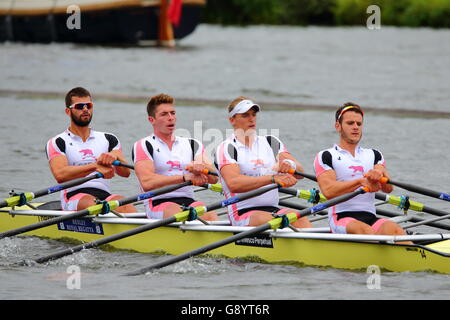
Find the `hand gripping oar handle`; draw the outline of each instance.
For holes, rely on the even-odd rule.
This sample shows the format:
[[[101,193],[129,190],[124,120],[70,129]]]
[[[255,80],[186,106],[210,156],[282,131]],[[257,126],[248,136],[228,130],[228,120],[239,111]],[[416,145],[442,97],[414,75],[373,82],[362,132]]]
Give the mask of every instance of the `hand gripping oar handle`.
[[[39,197],[57,192],[72,187],[82,184],[91,180],[104,177],[102,173],[97,172],[93,175],[92,175],[72,180],[53,186],[49,188],[43,189],[33,192],[25,193],[7,198],[0,202],[0,207],[11,207],[19,205],[23,205],[27,202]]]
[[[42,263],[62,257],[82,250],[96,247],[131,236],[176,222],[187,221],[191,210],[184,210],[172,216],[153,223],[145,224],[133,229],[87,243],[67,249],[61,251],[45,257],[34,260],[38,263]],[[206,212],[227,206],[262,194],[278,187],[275,183],[267,186],[224,200],[205,206],[200,206],[193,208],[199,215],[201,215]]]
[[[215,172],[213,172],[205,168],[205,169],[202,170],[202,173],[206,175],[218,176],[219,175]],[[185,170],[189,171],[190,173],[192,168],[188,166],[188,167],[185,168]]]
[[[440,192],[417,186],[406,183],[394,181],[385,177],[384,177],[380,179],[381,184],[382,183],[391,184],[397,186],[406,190],[432,197],[447,201],[450,201],[450,195],[445,193]]]
[[[279,217],[271,220],[267,223],[253,228],[247,231],[239,233],[227,238],[214,243],[177,256],[175,256],[145,268],[125,274],[129,276],[139,275],[155,269],[158,269],[169,265],[209,251],[236,241],[246,237],[252,236],[254,235],[270,229],[276,229],[280,227],[283,219]],[[329,207],[348,200],[360,194],[362,194],[368,191],[366,188],[362,188],[350,193],[346,194],[309,208],[302,210],[298,213],[286,213],[290,223],[294,222],[299,219],[315,212],[320,211]]]
[[[39,222],[34,224],[22,227],[4,232],[0,233],[0,239],[12,236],[48,226],[71,219],[82,217],[88,215],[94,215],[103,213],[105,207],[105,203],[92,206],[85,209]],[[170,192],[185,186],[191,185],[191,181],[179,184],[168,186],[141,194],[139,195],[117,200],[110,201],[106,203],[109,210],[113,210],[121,206],[131,203],[148,199],[162,194]]]

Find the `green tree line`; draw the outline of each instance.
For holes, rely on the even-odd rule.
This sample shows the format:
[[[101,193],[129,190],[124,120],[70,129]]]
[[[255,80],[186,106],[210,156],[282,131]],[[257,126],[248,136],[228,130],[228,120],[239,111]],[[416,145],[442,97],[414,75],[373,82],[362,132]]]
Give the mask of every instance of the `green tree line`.
[[[369,5],[379,5],[381,14],[381,25],[389,25],[415,27],[426,26],[436,28],[450,28],[450,0],[207,0],[202,22],[215,24],[230,25],[250,25],[257,24],[290,25],[365,25],[369,15],[366,11]]]

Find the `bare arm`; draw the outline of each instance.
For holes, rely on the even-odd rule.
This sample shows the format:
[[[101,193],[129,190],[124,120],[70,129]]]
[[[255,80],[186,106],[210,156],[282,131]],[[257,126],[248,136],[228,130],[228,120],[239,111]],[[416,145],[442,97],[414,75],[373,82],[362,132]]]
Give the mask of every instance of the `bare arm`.
[[[297,181],[292,175],[276,175],[250,176],[242,175],[238,164],[230,164],[222,167],[221,174],[231,192],[236,193],[241,193],[250,191],[275,182],[281,184],[285,187],[289,187],[295,185]],[[274,181],[271,180],[273,176]]]
[[[142,160],[135,163],[135,172],[142,187],[146,191],[152,190],[166,186],[191,181],[193,185],[200,186],[208,182],[207,177],[203,174],[199,175],[191,174],[185,174],[168,176],[155,173],[154,165],[152,160]]]
[[[135,173],[144,191],[147,191],[173,184],[182,183],[183,181],[183,175],[178,175],[168,176],[156,174],[152,160],[142,160],[135,163]]]
[[[331,199],[336,197],[347,193],[352,192],[363,185],[365,179],[363,178],[353,180],[349,181],[336,181],[336,174],[334,170],[327,170],[317,177],[317,181],[320,189],[323,194],[327,199]]]
[[[49,163],[51,171],[57,182],[61,183],[86,176],[93,172],[99,172],[103,174],[104,178],[111,179],[114,175],[114,171],[110,168],[106,166],[101,165],[97,163],[93,163],[85,165],[77,166],[69,166],[66,156],[62,155],[58,155],[51,159]]]

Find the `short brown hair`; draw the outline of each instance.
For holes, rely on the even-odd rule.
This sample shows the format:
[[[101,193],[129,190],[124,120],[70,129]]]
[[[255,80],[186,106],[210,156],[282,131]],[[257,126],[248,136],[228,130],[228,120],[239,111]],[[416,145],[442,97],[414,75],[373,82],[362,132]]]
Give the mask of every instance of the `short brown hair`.
[[[228,107],[228,113],[230,113],[237,105],[238,104],[242,101],[245,100],[250,100],[252,99],[242,96],[240,96],[236,98],[232,101],[231,102]]]
[[[345,112],[350,111],[350,110],[358,113],[364,116],[364,113],[362,109],[359,105],[356,104],[351,102],[347,102],[338,108],[335,114],[335,120],[336,122],[339,121],[339,123],[342,123],[342,116]],[[348,108],[345,110],[343,109]]]
[[[68,92],[65,97],[65,101],[66,107],[70,107],[68,106],[72,105],[72,97],[90,97],[91,99],[91,95],[89,91],[84,88],[80,87],[75,87]]]
[[[174,98],[169,95],[161,93],[152,97],[151,98],[147,105],[147,110],[148,116],[155,117],[157,107],[162,104],[174,104]]]

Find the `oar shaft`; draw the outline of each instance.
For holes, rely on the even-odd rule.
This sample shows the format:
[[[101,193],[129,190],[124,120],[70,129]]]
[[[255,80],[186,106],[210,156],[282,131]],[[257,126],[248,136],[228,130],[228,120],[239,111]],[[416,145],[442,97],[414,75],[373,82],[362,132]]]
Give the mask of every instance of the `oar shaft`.
[[[281,218],[276,218],[269,221],[269,222],[253,228],[247,231],[239,233],[211,244],[205,246],[168,259],[136,271],[125,274],[131,276],[142,274],[155,269],[164,267],[169,265],[189,258],[215,249],[222,246],[226,245],[246,237],[254,235],[265,231],[274,228],[274,226],[280,226]],[[291,217],[294,221],[313,213],[320,211],[334,205],[348,200],[360,194],[365,193],[367,189],[361,188],[351,193],[339,196],[328,201],[302,210],[297,214],[291,215]]]
[[[103,204],[99,204],[90,207],[83,210],[64,215],[46,220],[33,224],[15,229],[0,233],[0,239],[16,235],[52,225],[63,221],[81,217],[85,216],[89,214],[97,214],[102,212]],[[141,194],[137,196],[134,196],[118,200],[107,202],[113,206],[112,209],[131,203],[151,198],[157,196],[161,194],[167,193],[188,185],[192,185],[190,181],[179,184],[168,186]]]
[[[130,164],[120,162],[119,160],[114,160],[112,164],[116,166],[120,166],[128,168],[134,170],[134,166]]]
[[[43,263],[52,260],[86,249],[96,247],[131,236],[166,225],[179,221],[180,217],[185,217],[190,211],[183,211],[165,219],[160,220],[153,223],[146,224],[133,229],[87,243],[57,252],[48,256],[34,260],[39,263]],[[278,187],[275,183],[262,188],[242,194],[232,198],[224,200],[205,206],[205,212],[227,206],[234,203],[262,194]],[[161,193],[167,192],[174,188],[170,186],[159,189]],[[189,185],[192,182],[186,182],[181,185]],[[181,186],[177,184],[178,188]],[[154,194],[155,197],[158,194]]]
[[[93,175],[88,176],[68,181],[48,188],[25,194],[28,201],[39,197],[57,192],[72,187],[77,186],[94,179],[102,178],[103,174],[97,172]],[[20,201],[20,196],[14,196],[4,200],[0,203],[0,207],[13,206],[18,205]]]
[[[60,251],[50,255],[34,260],[38,263],[43,263],[63,257],[80,251],[84,249],[88,249],[96,247],[115,241],[128,237],[165,225],[175,222],[176,218],[172,215],[171,217],[164,219],[151,223],[137,227],[128,231],[119,233],[87,243],[86,243]]]
[[[423,212],[433,214],[438,216],[442,216],[447,215],[450,213],[442,210],[429,207],[421,203],[414,201],[410,201],[410,205],[409,209],[420,212]],[[375,196],[378,200],[382,200],[394,205],[399,205],[401,200],[400,197],[390,195],[381,193],[376,193]]]
[[[432,190],[418,186],[413,185],[406,183],[396,181],[389,179],[385,179],[381,182],[394,185],[409,191],[417,193],[436,198],[447,201],[450,201],[450,195],[448,194]]]
[[[290,172],[292,174],[298,175],[304,177],[313,181],[317,181],[317,178],[313,175],[305,173],[298,171],[293,170],[295,169],[291,169]]]
[[[224,246],[228,244],[249,236],[262,232],[271,228],[270,224],[266,224],[253,228],[247,231],[236,234],[232,236],[203,247],[172,257],[163,261],[161,261],[150,266],[136,271],[124,274],[128,276],[133,276],[142,274],[150,271],[156,269],[162,268],[171,264],[173,264],[201,254],[215,249],[219,247]]]

